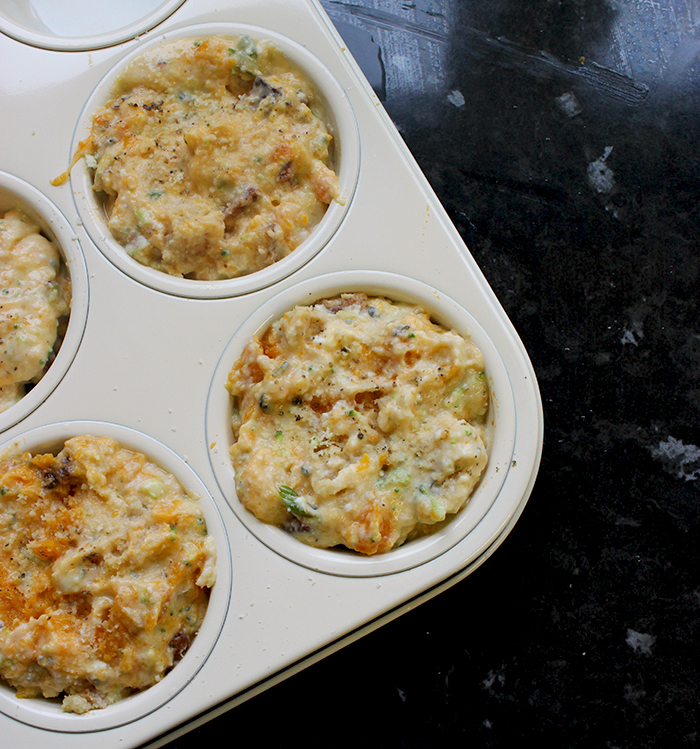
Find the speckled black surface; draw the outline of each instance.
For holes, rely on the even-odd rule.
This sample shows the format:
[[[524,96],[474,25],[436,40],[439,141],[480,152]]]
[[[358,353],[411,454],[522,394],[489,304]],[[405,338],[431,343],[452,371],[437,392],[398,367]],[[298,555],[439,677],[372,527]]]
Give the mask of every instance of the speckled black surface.
[[[521,336],[538,374],[545,414],[545,444],[539,478],[521,520],[494,556],[458,585],[383,628],[170,745],[182,749],[205,742],[241,742],[252,728],[259,745],[285,747],[297,739],[329,747],[517,747],[527,737],[546,747],[686,748],[700,746],[700,563],[700,292],[700,61],[700,5],[694,0],[447,0],[329,2],[323,4],[359,60]],[[401,76],[406,57],[423,60],[422,76],[413,81]]]

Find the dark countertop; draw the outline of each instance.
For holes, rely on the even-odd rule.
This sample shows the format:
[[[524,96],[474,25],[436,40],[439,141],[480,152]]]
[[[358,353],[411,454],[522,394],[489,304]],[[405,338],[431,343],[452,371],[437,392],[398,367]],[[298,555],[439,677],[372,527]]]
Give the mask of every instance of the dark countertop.
[[[361,64],[521,336],[538,375],[545,413],[544,453],[538,479],[522,518],[494,556],[454,588],[168,746],[182,749],[205,742],[240,742],[251,728],[261,746],[286,747],[296,737],[324,746],[439,747],[470,743],[474,747],[513,747],[530,737],[546,747],[686,748],[700,745],[699,645],[700,641],[699,519],[700,513],[700,117],[700,6],[696,0],[324,0],[323,4]]]

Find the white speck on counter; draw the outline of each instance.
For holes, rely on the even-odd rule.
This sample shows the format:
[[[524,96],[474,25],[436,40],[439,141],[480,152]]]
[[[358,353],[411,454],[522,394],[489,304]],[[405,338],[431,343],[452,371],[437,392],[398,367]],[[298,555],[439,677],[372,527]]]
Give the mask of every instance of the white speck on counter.
[[[626,643],[635,651],[647,655],[651,655],[651,649],[656,640],[656,637],[652,635],[638,632],[628,627],[626,637]]]
[[[637,337],[642,338],[643,334],[640,326],[634,325],[632,330],[625,328],[621,341],[622,345],[629,344],[638,345]]]
[[[486,678],[482,681],[482,685],[485,690],[489,691],[493,691],[494,686],[498,686],[502,687],[505,683],[505,674],[497,672],[492,669],[489,672]]]
[[[613,149],[612,145],[605,148],[602,156],[588,164],[587,174],[589,185],[599,193],[610,193],[615,185],[614,172],[607,166],[606,162]]]
[[[456,107],[459,108],[465,105],[465,99],[463,95],[459,90],[456,89],[449,92],[447,96],[447,100]]]
[[[582,108],[576,96],[571,92],[567,92],[556,98],[556,100],[558,105],[563,113],[569,117],[572,118],[576,116],[582,112]]]
[[[652,456],[665,462],[676,476],[687,481],[700,479],[700,448],[693,444],[686,444],[681,440],[669,436],[667,440],[660,442],[657,448],[651,448]]]

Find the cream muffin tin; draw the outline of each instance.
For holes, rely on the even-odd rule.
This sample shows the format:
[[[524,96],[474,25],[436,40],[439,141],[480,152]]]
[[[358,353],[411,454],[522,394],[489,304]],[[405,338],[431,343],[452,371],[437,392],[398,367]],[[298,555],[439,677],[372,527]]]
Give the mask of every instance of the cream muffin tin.
[[[64,15],[54,22],[56,3],[16,0],[0,8],[0,133],[0,210],[17,204],[39,218],[45,233],[60,242],[73,282],[73,305],[66,338],[49,372],[21,402],[0,416],[1,449],[53,449],[77,433],[107,434],[154,459],[199,495],[218,550],[218,578],[204,626],[183,660],[158,684],[111,707],[81,716],[64,713],[53,700],[16,699],[12,690],[0,683],[0,732],[3,748],[32,744],[58,748],[156,746],[235,705],[459,581],[492,554],[520,516],[534,483],[542,447],[542,408],[533,369],[515,330],[344,44],[315,0],[197,0],[127,3],[120,19],[99,12],[111,4],[73,0],[65,5],[88,14],[72,27]],[[493,444],[489,466],[468,505],[442,531],[375,558],[307,547],[247,514],[237,502],[228,451],[231,442],[225,376],[247,340],[292,306],[344,291],[361,291],[421,303],[439,321],[470,335],[484,353],[492,396]],[[93,197],[85,165],[77,164],[68,183],[53,187],[50,181],[63,172],[88,128],[91,111],[104,100],[121,63],[145,48],[173,38],[217,33],[273,39],[309,74],[329,105],[342,195],[307,241],[283,261],[257,274],[229,281],[196,282],[168,277],[134,264],[112,241]]]

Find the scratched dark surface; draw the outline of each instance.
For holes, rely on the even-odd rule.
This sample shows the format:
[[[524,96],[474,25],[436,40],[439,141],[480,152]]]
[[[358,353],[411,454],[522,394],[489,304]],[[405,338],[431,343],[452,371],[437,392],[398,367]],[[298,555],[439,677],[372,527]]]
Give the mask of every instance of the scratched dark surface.
[[[494,556],[456,587],[172,744],[171,749],[245,741],[249,730],[262,747],[286,747],[295,739],[324,746],[423,747],[516,747],[527,737],[546,747],[649,749],[699,746],[700,546],[700,207],[700,4],[695,0],[357,0],[325,0],[324,7],[345,38],[519,332],[538,374],[546,421],[544,454],[538,480],[522,519]]]

